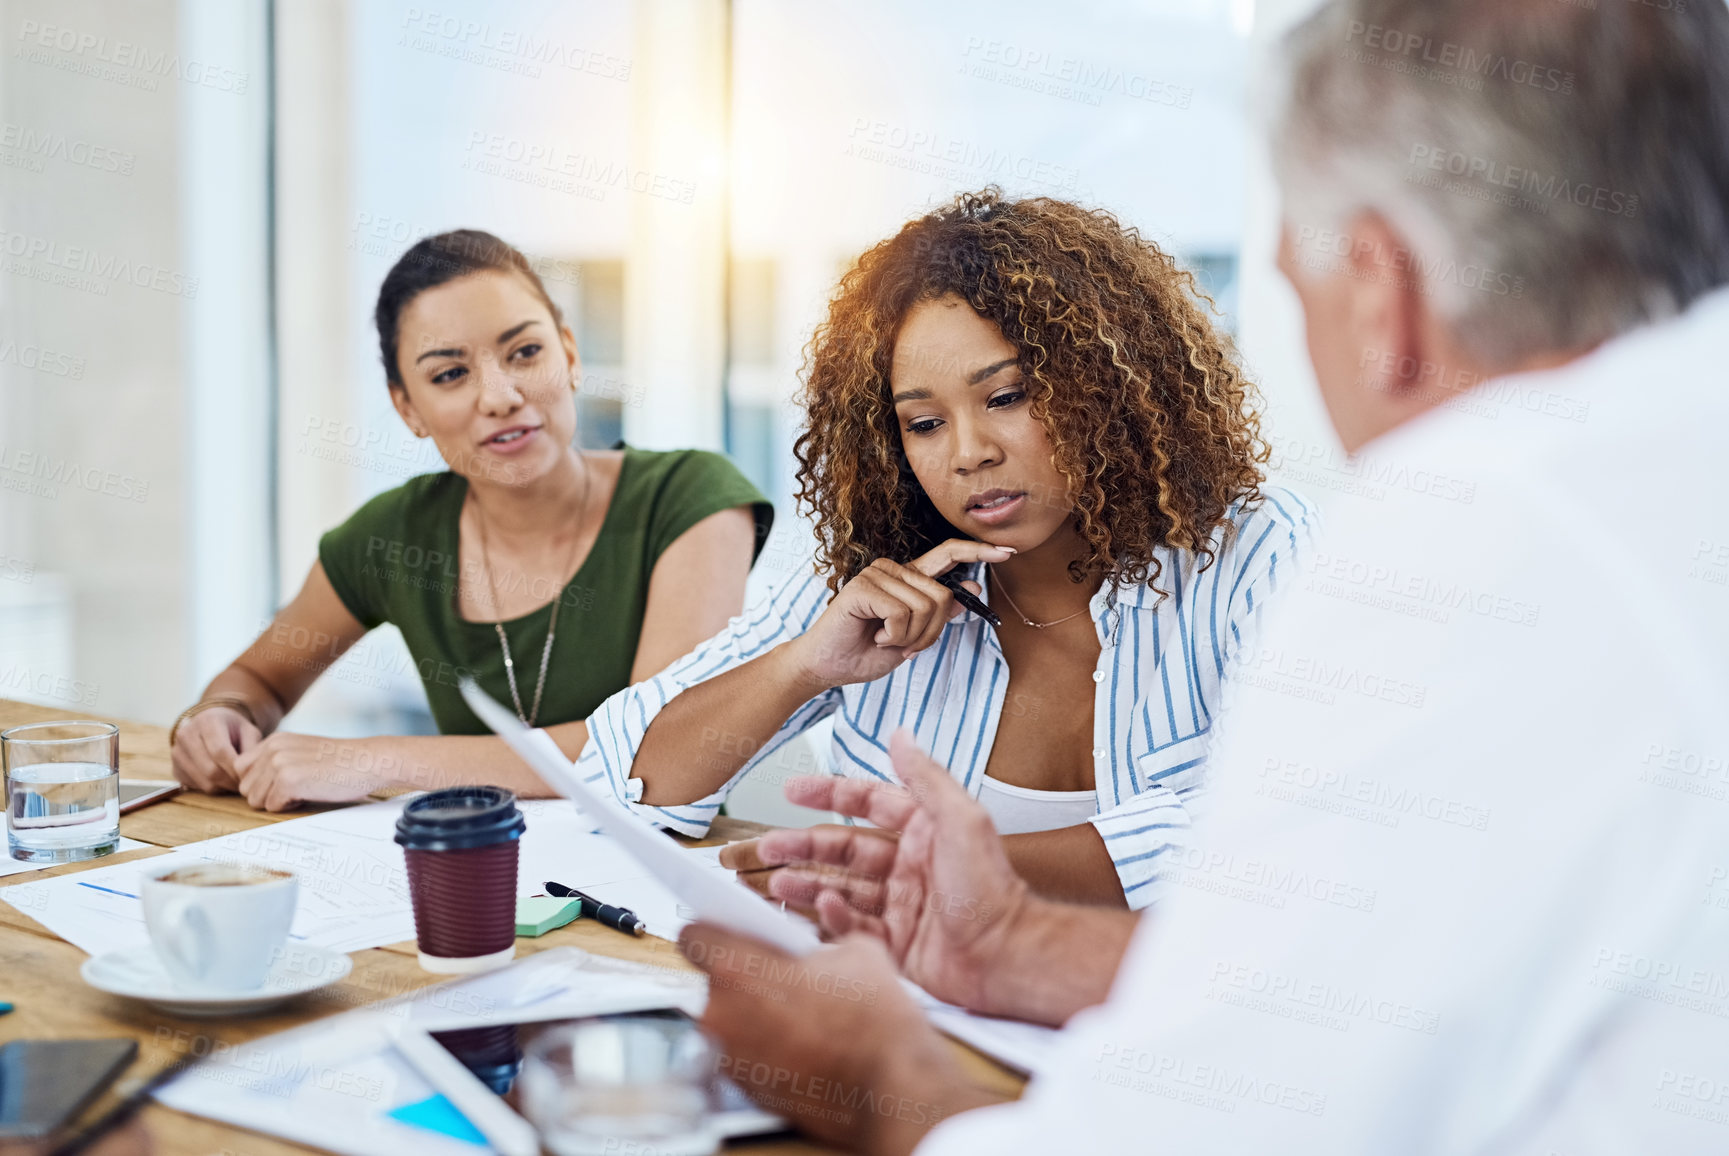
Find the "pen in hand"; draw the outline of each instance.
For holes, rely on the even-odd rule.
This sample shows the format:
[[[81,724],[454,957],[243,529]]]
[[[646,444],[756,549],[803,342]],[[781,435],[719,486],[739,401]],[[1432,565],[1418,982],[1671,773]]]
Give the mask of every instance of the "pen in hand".
[[[646,925],[634,912],[622,907],[605,904],[591,896],[556,882],[544,882],[543,887],[547,894],[557,897],[576,898],[579,902],[581,915],[595,920],[603,925],[628,934],[640,936],[646,932]]]
[[[983,618],[994,627],[1001,628],[1002,620],[989,607],[962,585],[960,567],[955,567],[935,579],[950,590],[956,601],[967,610]]]

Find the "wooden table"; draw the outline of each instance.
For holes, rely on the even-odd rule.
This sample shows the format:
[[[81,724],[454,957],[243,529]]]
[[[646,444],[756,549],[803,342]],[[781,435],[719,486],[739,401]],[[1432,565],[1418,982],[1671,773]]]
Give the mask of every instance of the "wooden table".
[[[124,1077],[85,1114],[85,1123],[143,1081],[148,1074],[182,1057],[189,1038],[239,1043],[444,979],[420,970],[413,941],[352,953],[353,971],[343,982],[294,1002],[271,1014],[220,1021],[184,1019],[87,987],[78,974],[86,955],[7,903],[0,903],[0,992],[17,1010],[0,1018],[0,1039],[132,1037],[139,1041],[139,1055]],[[153,856],[178,845],[262,826],[296,816],[259,813],[235,796],[216,797],[187,792],[122,817],[121,834],[153,846],[95,860],[0,878],[0,887],[126,860]],[[142,1114],[143,1125],[161,1156],[283,1156],[311,1149],[151,1104]],[[593,953],[684,970],[690,967],[671,942],[653,937],[627,938],[584,919],[538,938],[518,939],[518,957],[570,944]],[[127,778],[172,779],[165,727],[106,719],[119,725],[121,773]],[[982,1083],[1011,1095],[1019,1092],[1019,1077],[957,1042],[963,1063]],[[85,717],[55,709],[0,699],[0,729],[29,722]],[[827,1151],[802,1140],[787,1138],[729,1144],[728,1151],[786,1154]],[[709,841],[718,842],[751,834],[757,826],[723,818],[715,823]]]

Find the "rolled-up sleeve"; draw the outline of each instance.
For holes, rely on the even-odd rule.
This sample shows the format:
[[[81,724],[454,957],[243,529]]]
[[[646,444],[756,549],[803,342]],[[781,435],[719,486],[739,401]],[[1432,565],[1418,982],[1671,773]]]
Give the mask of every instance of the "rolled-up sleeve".
[[[640,803],[645,784],[632,774],[634,758],[651,723],[665,705],[686,689],[741,665],[806,631],[832,597],[824,582],[812,572],[789,578],[728,624],[727,628],[652,678],[629,687],[606,699],[587,721],[588,740],[575,766],[588,783],[604,783],[616,798],[653,823],[692,837],[705,834],[731,789],[753,767],[837,708],[841,698],[838,687],[805,702],[716,792],[685,805],[657,806]],[[724,722],[717,719],[713,737],[717,751],[747,740],[739,736],[728,736]]]
[[[1119,877],[1129,908],[1139,910],[1154,902],[1163,891],[1159,885],[1178,865],[1173,849],[1186,840],[1191,823],[1190,799],[1159,785],[1129,799],[1115,808],[1099,813],[1090,820],[1103,839]]]

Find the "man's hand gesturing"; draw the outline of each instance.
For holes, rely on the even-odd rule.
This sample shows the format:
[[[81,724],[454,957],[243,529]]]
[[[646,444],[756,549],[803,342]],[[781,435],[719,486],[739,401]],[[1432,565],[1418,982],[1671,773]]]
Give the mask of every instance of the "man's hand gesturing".
[[[883,838],[880,831],[833,826],[773,831],[761,837],[756,851],[764,865],[807,864],[778,872],[770,890],[777,899],[815,909],[825,930],[835,936],[861,931],[884,940],[903,973],[940,999],[982,1012],[1009,1012],[992,1006],[990,968],[1004,964],[1004,949],[1033,901],[1027,884],[1014,872],[987,813],[902,728],[891,737],[890,752],[905,789],[828,776],[795,779],[785,788],[788,799],[812,808],[837,811],[900,834],[899,840]]]

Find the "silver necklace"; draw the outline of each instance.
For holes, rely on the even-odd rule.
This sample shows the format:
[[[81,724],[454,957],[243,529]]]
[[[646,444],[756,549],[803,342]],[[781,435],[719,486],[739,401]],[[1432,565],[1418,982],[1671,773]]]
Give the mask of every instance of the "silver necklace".
[[[493,624],[502,651],[508,683],[516,713],[525,726],[533,727],[540,708],[556,631],[556,624],[563,597],[562,583],[554,599],[531,710],[525,715],[514,672],[514,662],[506,633],[501,622],[491,570],[484,516],[476,503],[476,522],[479,533],[488,602],[495,620]],[[592,481],[588,465],[584,462],[584,492],[579,504],[580,516],[585,517]],[[575,548],[581,537],[581,520],[579,516],[578,529],[566,567],[575,554]]]
[[[1000,578],[996,578],[996,588],[1008,603],[1010,607],[1026,626],[1037,629],[1046,629],[1073,619],[1087,612],[1089,606],[1061,618],[1046,622],[1038,622],[1031,619],[1017,606]],[[993,567],[990,574],[995,578],[995,572]]]

